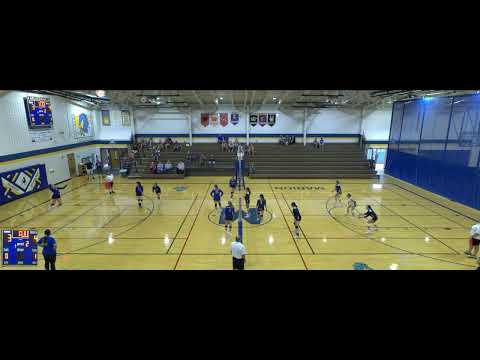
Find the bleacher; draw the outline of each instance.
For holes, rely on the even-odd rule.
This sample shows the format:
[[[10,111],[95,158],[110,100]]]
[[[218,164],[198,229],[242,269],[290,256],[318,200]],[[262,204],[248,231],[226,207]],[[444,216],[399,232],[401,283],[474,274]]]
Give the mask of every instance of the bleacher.
[[[305,148],[302,143],[285,146],[277,143],[267,144],[261,144],[255,143],[255,154],[252,158],[245,154],[246,168],[253,163],[256,171],[249,176],[253,178],[375,178],[377,173],[371,169],[363,151],[358,144],[324,144],[324,151],[315,148],[309,143]],[[174,168],[170,174],[152,174],[149,169],[154,155],[146,150],[142,156],[137,158],[137,169],[132,168],[129,177],[134,178],[181,178],[185,176],[197,176],[208,175],[231,176],[234,171],[234,161],[237,153],[223,152],[217,143],[200,143],[187,147],[183,146],[181,152],[161,151],[160,161],[165,162],[168,158],[172,163]],[[209,161],[210,154],[214,154],[215,166],[201,165],[199,160],[195,159],[202,152]],[[176,175],[175,166],[180,161],[184,161],[186,166],[185,175]],[[192,153],[193,160],[188,162],[187,157],[188,150]]]

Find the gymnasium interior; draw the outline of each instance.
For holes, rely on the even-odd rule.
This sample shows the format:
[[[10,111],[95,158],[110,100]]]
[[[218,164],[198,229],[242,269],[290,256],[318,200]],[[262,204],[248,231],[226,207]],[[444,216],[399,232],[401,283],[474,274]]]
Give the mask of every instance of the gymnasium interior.
[[[232,270],[231,242],[240,241],[246,249],[245,270],[476,270],[479,258],[468,252],[472,226],[480,222],[480,90],[188,90],[0,90],[0,228],[2,232],[2,270],[44,270],[42,247],[36,244],[48,228],[56,242],[56,269],[61,270]],[[215,184],[223,191],[223,207],[230,201],[236,209],[231,231],[225,229],[225,210],[215,208],[211,193]],[[52,205],[51,184],[60,188],[61,204]],[[261,217],[255,207],[261,193],[267,202]],[[379,219],[373,225],[364,214],[369,205]],[[294,222],[292,203],[297,205],[302,217],[298,227]],[[137,181],[144,187],[141,207],[136,191]],[[355,200],[356,208],[349,213],[347,193]],[[249,207],[245,202],[246,187],[251,191]],[[113,177],[113,194],[107,186],[109,175]],[[336,195],[336,181],[341,185],[341,194]],[[232,191],[229,182],[234,177],[236,184]],[[154,183],[162,189],[158,195],[154,190]]]

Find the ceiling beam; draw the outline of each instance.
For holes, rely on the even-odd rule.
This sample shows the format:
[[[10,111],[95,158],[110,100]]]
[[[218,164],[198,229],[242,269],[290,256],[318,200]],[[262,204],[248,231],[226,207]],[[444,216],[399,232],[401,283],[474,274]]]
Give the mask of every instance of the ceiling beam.
[[[203,109],[204,106],[204,103],[203,102],[194,89],[193,91],[192,89],[192,94],[193,94],[195,98]]]

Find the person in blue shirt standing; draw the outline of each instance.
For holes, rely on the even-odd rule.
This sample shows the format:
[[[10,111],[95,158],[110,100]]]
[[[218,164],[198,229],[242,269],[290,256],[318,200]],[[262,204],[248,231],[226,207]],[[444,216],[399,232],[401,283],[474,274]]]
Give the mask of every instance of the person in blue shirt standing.
[[[229,185],[231,190],[231,199],[233,199],[234,192],[237,184],[237,182],[235,178],[236,177],[232,177],[229,181]]]
[[[155,183],[152,188],[152,191],[157,194],[157,199],[160,199],[161,190],[160,186],[156,183]]]
[[[235,209],[231,201],[228,201],[228,204],[226,208],[225,209],[224,215],[225,227],[225,231],[227,231],[231,232],[232,230],[232,224],[234,220]]]
[[[50,184],[49,187],[49,188],[52,193],[52,198],[51,196],[52,203],[51,201],[51,206],[52,208],[55,204],[59,204],[57,205],[60,206],[62,205],[61,198],[60,189],[64,189],[66,188],[66,184],[64,187],[59,187],[55,185]]]
[[[139,207],[142,207],[143,199],[143,191],[144,191],[143,187],[140,182],[136,182],[136,186],[135,191]]]
[[[217,209],[217,203],[220,209],[221,207],[221,197],[223,196],[223,192],[222,190],[218,188],[218,185],[214,185],[214,189],[212,190],[210,194],[212,197],[214,201],[215,209]]]
[[[56,241],[51,235],[51,229],[46,229],[44,233],[45,236],[40,239],[37,244],[43,248],[42,252],[45,262],[45,270],[56,270],[55,264],[56,260],[56,252],[57,246]]]

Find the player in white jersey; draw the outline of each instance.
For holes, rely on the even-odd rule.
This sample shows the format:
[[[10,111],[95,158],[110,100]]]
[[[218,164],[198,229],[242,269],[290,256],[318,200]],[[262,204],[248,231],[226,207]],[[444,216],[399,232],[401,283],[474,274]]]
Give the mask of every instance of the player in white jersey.
[[[469,246],[469,250],[465,251],[465,255],[472,258],[477,258],[478,250],[479,252],[480,238],[480,223],[476,223],[478,224],[473,225],[470,232]]]
[[[346,213],[347,215],[351,214],[352,216],[356,215],[354,213],[357,205],[355,200],[353,199],[351,194],[349,192],[346,197],[347,198],[347,202]]]

